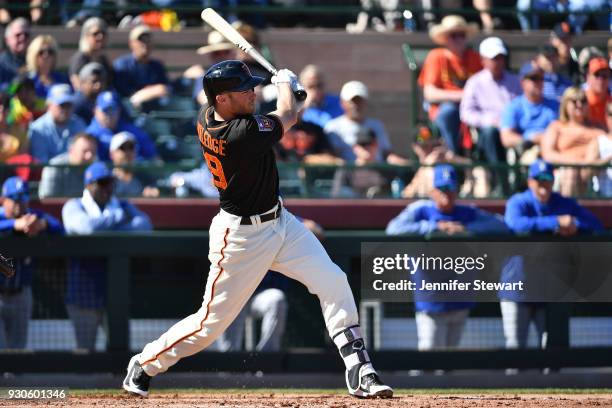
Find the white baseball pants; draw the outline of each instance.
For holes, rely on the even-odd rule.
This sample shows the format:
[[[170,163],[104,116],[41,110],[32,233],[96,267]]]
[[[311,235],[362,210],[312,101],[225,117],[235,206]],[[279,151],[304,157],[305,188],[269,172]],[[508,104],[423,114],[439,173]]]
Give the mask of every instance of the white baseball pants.
[[[318,296],[328,332],[331,336],[347,328],[358,324],[357,309],[345,273],[333,263],[316,237],[298,220],[289,212],[283,208],[279,218],[261,224],[259,216],[251,216],[252,225],[240,225],[241,218],[221,210],[213,220],[210,228],[209,257],[211,264],[202,305],[198,311],[178,322],[159,338],[145,346],[138,359],[146,373],[151,376],[164,372],[182,358],[197,353],[210,345],[231,323],[249,299],[268,270],[277,271],[304,284],[311,293]]]

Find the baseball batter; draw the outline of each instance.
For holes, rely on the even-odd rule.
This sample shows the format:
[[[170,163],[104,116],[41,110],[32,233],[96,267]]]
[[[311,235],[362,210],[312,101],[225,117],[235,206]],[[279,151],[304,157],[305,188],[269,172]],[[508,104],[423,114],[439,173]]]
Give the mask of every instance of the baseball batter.
[[[381,381],[370,361],[360,331],[356,306],[345,273],[333,263],[315,236],[283,206],[279,196],[279,179],[272,147],[296,121],[298,108],[292,90],[298,84],[295,74],[283,68],[272,80],[278,89],[277,110],[267,115],[255,115],[255,87],[263,81],[262,77],[252,76],[247,66],[240,61],[230,60],[213,65],[205,74],[203,84],[210,106],[198,113],[197,128],[204,156],[220,195],[220,210],[210,226],[209,257],[211,264],[202,305],[198,311],[174,325],[158,339],[146,345],[143,351],[130,359],[123,388],[133,394],[147,396],[151,377],[164,372],[182,358],[196,353],[208,347],[231,323],[251,296],[268,270],[277,271],[302,283],[319,298],[327,330],[338,348],[346,366],[346,383],[350,394],[359,397],[392,397],[393,390]]]

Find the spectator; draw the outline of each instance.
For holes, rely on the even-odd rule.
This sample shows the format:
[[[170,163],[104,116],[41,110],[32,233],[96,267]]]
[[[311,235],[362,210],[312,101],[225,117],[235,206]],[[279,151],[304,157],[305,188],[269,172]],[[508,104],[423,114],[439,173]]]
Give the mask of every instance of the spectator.
[[[55,84],[65,83],[69,83],[67,76],[61,73],[56,70],[58,50],[57,44],[54,38],[49,35],[38,35],[31,43],[28,48],[26,56],[26,63],[29,76],[34,80],[36,95],[41,98],[45,99],[51,86]]]
[[[508,230],[500,218],[475,207],[455,204],[457,193],[457,176],[453,167],[449,165],[437,165],[434,170],[434,188],[430,194],[431,200],[420,200],[408,205],[399,215],[390,221],[386,228],[386,234],[391,235],[400,235],[404,234],[425,235],[437,232],[449,235],[468,232],[474,234],[506,234]],[[425,292],[417,291],[415,296],[416,319],[419,350],[427,350],[457,347],[459,343],[468,314],[474,303],[460,302],[445,302],[426,300],[428,296]],[[419,273],[424,280],[433,278],[425,273]]]
[[[463,122],[477,130],[478,134],[478,149],[488,164],[499,165],[506,163],[506,153],[500,138],[500,128],[502,112],[507,104],[521,93],[520,81],[517,77],[506,69],[508,51],[500,38],[496,37],[489,37],[481,42],[479,49],[484,69],[471,77],[466,82],[460,106],[460,115]],[[507,174],[504,170],[495,170],[497,185],[504,193],[508,193]]]
[[[309,164],[342,164],[343,160],[333,155],[331,147],[322,128],[313,123],[305,121],[301,121],[297,123],[283,135],[279,144],[275,148],[278,158],[283,161],[292,161],[303,162]]]
[[[89,235],[103,231],[150,231],[152,227],[149,217],[127,201],[117,199],[114,193],[114,180],[111,172],[104,163],[98,162],[90,165],[85,171],[84,180],[85,189],[81,198],[73,198],[66,202],[62,210],[62,217],[67,233],[73,235]],[[66,304],[68,313],[75,329],[77,348],[91,350],[95,348],[97,329],[101,324],[106,301],[106,274],[107,264],[104,258],[76,258],[70,260],[68,270]]]
[[[0,349],[24,349],[27,344],[28,325],[32,312],[32,294],[31,287],[33,275],[36,269],[36,260],[29,257],[15,259],[15,275],[9,279],[0,274]],[[29,208],[28,184],[17,177],[10,177],[4,183],[2,187],[3,202],[0,211],[0,231],[5,234],[31,237],[46,233],[58,234],[64,232],[61,223],[53,217],[40,211]]]
[[[526,33],[532,30],[538,30],[540,27],[540,19],[539,14],[542,12],[551,12],[566,13],[568,10],[568,2],[563,2],[555,0],[538,0],[534,1],[530,0],[517,0],[518,19],[522,30],[525,34]]]
[[[6,46],[5,50],[0,53],[0,73],[2,73],[1,81],[6,83],[10,82],[15,76],[25,71],[26,57],[26,53],[30,40],[30,27],[29,23],[25,18],[19,17],[8,24],[4,32],[4,37]]]
[[[448,149],[442,140],[433,136],[430,128],[424,125],[420,125],[415,129],[412,147],[414,153],[418,159],[419,167],[410,182],[403,190],[401,196],[405,198],[425,197],[429,195],[433,187],[434,176],[433,165],[441,163],[463,165],[469,165],[473,162],[465,157],[456,155]],[[463,197],[470,196],[478,198],[490,197],[490,184],[487,178],[486,171],[480,166],[476,166],[471,169],[467,168],[464,172],[464,181],[459,191],[459,196]]]
[[[75,114],[81,118],[86,123],[90,123],[93,118],[93,114],[95,107],[95,102],[98,95],[106,89],[106,72],[103,65],[96,62],[85,64],[79,73],[79,88],[77,88],[75,95]]]
[[[132,168],[128,167],[134,165],[136,161],[136,150],[137,148],[135,136],[131,133],[124,131],[113,135],[109,148],[111,160],[114,166],[113,173],[115,180],[115,194],[119,197],[136,197],[140,196],[149,197],[159,197],[159,190],[155,187],[147,186],[145,187],[135,175]]]
[[[559,56],[556,48],[551,45],[547,44],[546,45],[540,46],[537,54],[533,62],[537,67],[541,68],[544,73],[543,94],[545,98],[554,100],[559,102],[565,90],[573,84],[570,79],[558,73],[559,67]]]
[[[106,91],[99,94],[96,100],[96,107],[94,111],[94,117],[86,131],[96,137],[98,141],[98,155],[101,160],[106,161],[110,160],[109,151],[110,143],[113,135],[120,132],[125,131],[132,133],[136,138],[138,147],[137,156],[137,160],[144,160],[155,159],[158,155],[154,144],[149,135],[139,128],[121,117],[121,103],[117,94],[110,91]]]
[[[22,19],[26,16],[30,18],[33,24],[39,24],[42,16],[43,5],[43,0],[29,0],[29,7],[21,7],[14,9],[5,8],[7,0],[0,0],[0,24],[5,25],[13,20]],[[11,12],[15,13],[11,16]],[[26,4],[26,1],[22,2]]]
[[[590,60],[588,64],[588,71],[586,79],[586,95],[588,102],[589,117],[593,124],[607,130],[606,117],[606,106],[608,102],[612,101],[612,97],[609,90],[610,70],[608,60],[602,57],[597,57]]]
[[[112,66],[104,53],[106,45],[107,35],[107,25],[105,21],[98,17],[91,17],[86,20],[82,27],[79,43],[79,50],[71,58],[69,64],[69,76],[74,89],[79,89],[79,73],[82,67],[91,62],[97,62],[104,66],[107,77],[107,85],[112,84],[113,75]]]
[[[133,106],[144,111],[149,111],[160,106],[160,98],[166,98],[169,94],[168,80],[165,67],[162,62],[152,57],[152,33],[149,27],[145,25],[139,25],[132,29],[129,36],[129,45],[131,53],[120,57],[114,61],[113,66],[115,73],[115,88],[121,97],[128,98]]]
[[[589,62],[593,59],[599,57],[605,58],[604,53],[598,48],[594,46],[586,46],[579,51],[578,58],[578,63],[580,75],[581,80],[579,81],[582,83],[586,82],[587,77],[589,68]]]
[[[358,168],[348,171],[342,170],[340,175],[336,174],[334,186],[330,195],[333,197],[363,197],[372,198],[382,196],[384,191],[388,194],[390,190],[388,180],[377,169],[367,168]],[[352,147],[356,157],[355,164],[361,166],[378,163],[382,160],[378,147],[378,143],[375,132],[371,128],[362,127],[358,132],[355,143]]]
[[[460,129],[460,121],[459,104],[463,96],[463,88],[468,78],[482,69],[479,55],[471,49],[467,48],[467,41],[477,33],[477,27],[473,24],[468,24],[461,16],[450,15],[443,18],[441,24],[433,26],[429,31],[429,35],[435,43],[442,46],[431,50],[425,60],[419,78],[419,85],[423,86],[424,98],[429,105],[429,117],[437,126],[449,149],[456,154],[461,154],[462,145]]]
[[[215,198],[219,197],[218,189],[213,185],[213,177],[205,162],[201,167],[187,172],[178,172],[172,173],[168,180],[168,182],[172,188],[176,189],[176,196],[181,197],[188,196],[190,191],[196,191],[200,196]]]
[[[69,140],[76,134],[83,131],[86,125],[78,116],[74,115],[74,95],[69,84],[57,84],[50,89],[47,99],[48,111],[42,116],[31,124],[28,135],[30,143],[30,151],[33,157],[43,163],[47,163],[51,158],[67,151]]]
[[[204,55],[208,57],[208,65],[204,66],[199,63],[190,67],[183,73],[183,77],[189,79],[194,80],[192,95],[199,105],[203,105],[207,103],[206,96],[203,90],[203,85],[202,81],[205,73],[208,67],[225,60],[230,60],[236,58],[235,46],[227,41],[218,31],[213,30],[208,35],[208,44],[197,49],[197,55]]]
[[[588,116],[588,107],[585,93],[579,88],[573,87],[567,89],[564,94],[561,103],[559,120],[552,122],[548,127],[541,144],[542,158],[553,165],[573,164],[588,164],[587,159],[588,146],[602,132],[598,128],[591,126]],[[565,196],[574,196],[585,193],[591,177],[591,169],[582,169],[567,167],[558,168],[558,179],[560,187],[559,192]]]
[[[528,190],[514,194],[506,203],[505,220],[507,225],[515,234],[531,234],[550,235],[555,234],[565,237],[602,230],[601,224],[593,215],[574,200],[563,196],[552,191],[554,181],[553,168],[551,164],[542,160],[538,160],[529,167]],[[538,344],[545,347],[545,337],[546,311],[543,303],[523,303],[520,291],[505,291],[500,293],[500,304],[506,342],[506,348],[525,348],[527,344],[528,333],[530,322],[534,322],[538,338]],[[510,263],[502,273],[501,281],[525,281],[526,277],[522,268]]]
[[[7,118],[7,122],[13,131],[13,134],[20,140],[20,150],[26,152],[29,148],[28,131],[31,123],[43,115],[46,110],[45,100],[38,98],[35,93],[34,82],[23,73],[14,79],[8,91],[11,96],[10,107]]]
[[[366,116],[369,93],[367,88],[361,81],[350,81],[343,85],[340,96],[341,104],[344,114],[328,122],[324,129],[328,136],[335,154],[346,161],[368,160],[368,152],[358,147],[354,149],[359,131],[363,128],[372,129],[376,135],[379,155],[376,161],[394,164],[406,164],[405,160],[391,152],[391,145],[383,124],[378,120]]]
[[[572,46],[574,31],[571,25],[566,22],[562,22],[557,24],[551,32],[550,39],[550,44],[557,50],[559,62],[557,73],[571,79],[570,80],[575,84],[580,83],[580,75],[577,52]]]
[[[612,198],[612,102],[608,102],[606,109],[606,118],[608,129],[607,133],[600,132],[596,140],[592,141],[587,150],[587,162],[594,165],[607,165],[608,167],[600,171],[593,179],[594,185],[594,190],[602,197]]]
[[[67,152],[58,155],[52,158],[49,162],[50,165],[62,166],[83,166],[82,168],[68,167],[46,167],[43,169],[41,181],[39,186],[38,195],[41,199],[49,197],[76,197],[83,193],[83,184],[84,166],[91,164],[97,158],[97,140],[92,136],[84,132],[76,134],[70,139]]]
[[[10,99],[9,95],[3,92],[0,92],[0,162],[4,162],[9,158],[17,154],[22,150],[22,146],[20,145],[20,141],[13,133],[12,127],[8,125],[7,120],[10,107]]]
[[[522,65],[519,73],[523,94],[511,101],[502,113],[501,126],[501,140],[504,147],[516,149],[522,156],[520,160],[524,163],[534,161],[539,151],[539,145],[546,129],[549,124],[558,117],[559,106],[558,102],[543,97],[543,87],[544,73],[542,69],[530,63]]]
[[[321,68],[316,65],[311,64],[304,67],[299,76],[300,83],[303,85],[307,93],[307,97],[304,103],[304,109],[302,115],[301,120],[307,122],[311,122],[323,128],[329,121],[342,115],[343,113],[339,97],[325,92],[326,85],[325,80],[325,76]]]

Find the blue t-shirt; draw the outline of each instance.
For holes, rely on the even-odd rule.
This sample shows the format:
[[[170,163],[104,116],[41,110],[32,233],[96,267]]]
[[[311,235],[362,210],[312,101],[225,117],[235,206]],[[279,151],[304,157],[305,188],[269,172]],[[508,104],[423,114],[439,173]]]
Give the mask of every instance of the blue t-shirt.
[[[340,104],[340,98],[336,95],[326,94],[322,103],[321,106],[315,106],[305,109],[302,116],[303,121],[314,123],[318,125],[322,128],[332,119],[336,118],[342,115],[343,111]]]
[[[125,131],[132,133],[136,138],[137,160],[145,160],[152,159],[157,156],[156,146],[147,133],[130,123],[120,120],[115,131],[104,127],[94,118],[85,131],[97,139],[98,143],[98,156],[101,161],[109,161],[110,157],[109,152],[111,140],[114,134]]]
[[[564,92],[568,87],[572,86],[572,83],[570,79],[563,75],[554,73],[548,73],[548,72],[544,74],[543,92],[543,96],[548,99],[554,100],[560,102],[562,96]]]
[[[52,83],[46,84],[41,81],[39,75],[36,73],[32,73],[28,76],[34,81],[36,96],[42,99],[46,99],[49,90],[53,85],[60,84],[70,84],[68,77],[64,74],[56,71],[52,71],[50,75]]]
[[[522,135],[525,140],[531,140],[535,134],[544,132],[547,127],[550,123],[558,118],[559,108],[559,103],[553,100],[544,98],[541,103],[537,104],[531,103],[523,94],[510,102],[504,110],[502,114],[501,123],[501,129],[512,129]]]
[[[126,54],[115,60],[113,64],[114,72],[114,84],[117,91],[122,97],[129,97],[141,89],[149,85],[160,84],[168,84],[168,80],[165,67],[159,60],[151,59],[146,63],[141,63],[137,61],[132,54]]]

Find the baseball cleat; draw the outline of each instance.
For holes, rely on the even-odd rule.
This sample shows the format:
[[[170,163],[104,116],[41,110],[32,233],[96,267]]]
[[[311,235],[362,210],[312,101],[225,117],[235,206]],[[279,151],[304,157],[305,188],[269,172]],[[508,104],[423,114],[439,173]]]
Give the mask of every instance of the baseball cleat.
[[[349,387],[349,394],[361,398],[392,398],[393,394],[392,388],[386,385],[381,381],[376,372],[370,372],[361,376],[359,386],[356,390]]]
[[[123,389],[133,395],[138,395],[144,397],[148,397],[149,384],[152,377],[147,374],[141,366],[137,359],[138,355],[134,355],[130,360],[127,370],[127,374],[123,383]]]

